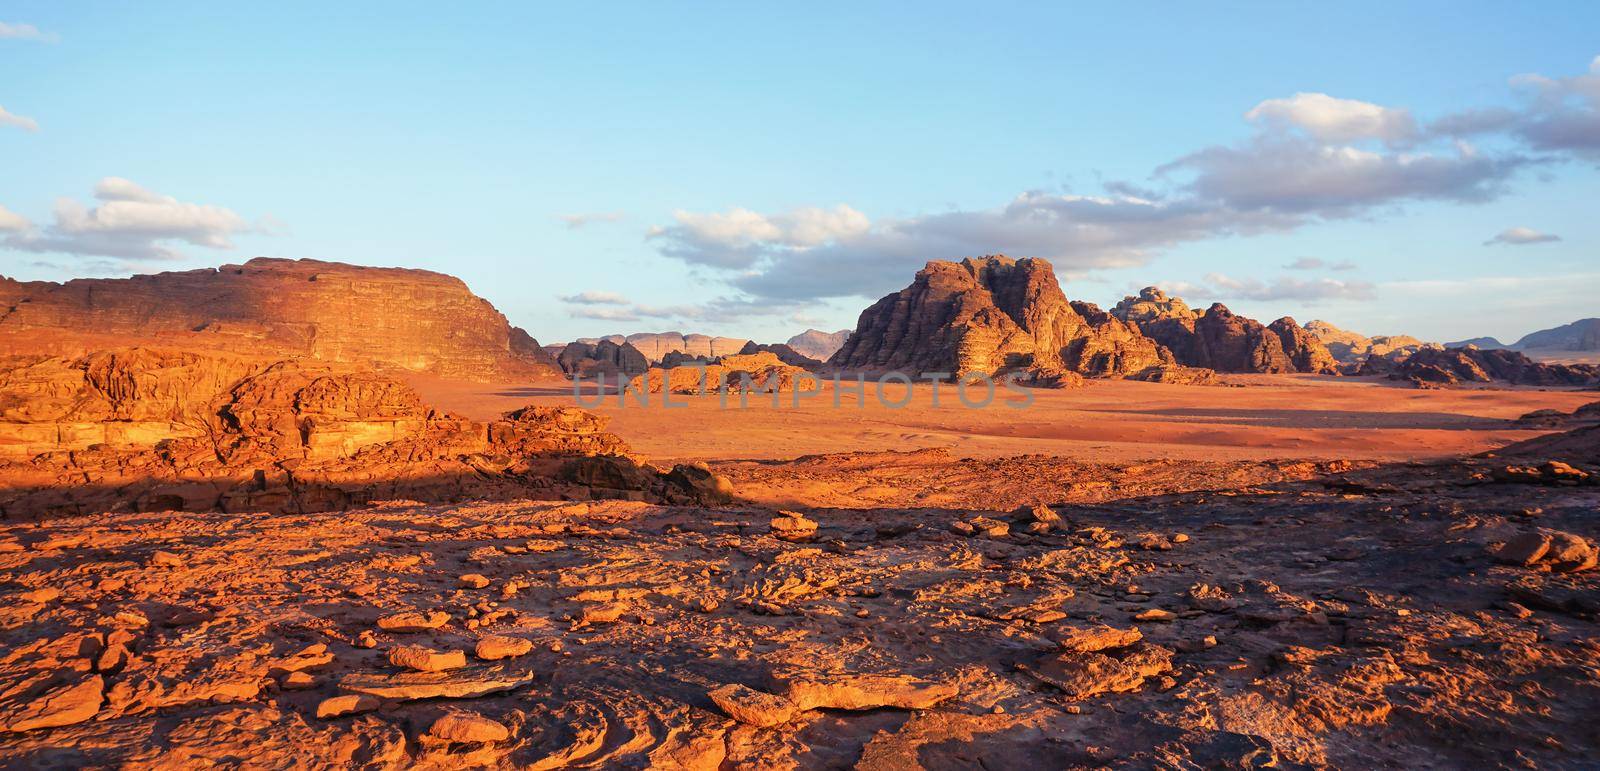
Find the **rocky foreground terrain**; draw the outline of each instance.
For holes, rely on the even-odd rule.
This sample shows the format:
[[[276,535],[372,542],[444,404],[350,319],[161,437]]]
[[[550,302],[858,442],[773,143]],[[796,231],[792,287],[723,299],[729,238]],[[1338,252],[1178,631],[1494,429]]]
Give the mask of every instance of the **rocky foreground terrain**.
[[[860,768],[1483,766],[1592,768],[1600,748],[1592,717],[1600,707],[1600,573],[1594,570],[1600,429],[1581,426],[1491,456],[1425,464],[1278,462],[1101,464],[1037,456],[968,461],[943,452],[853,454],[716,465],[740,490],[740,501],[719,508],[616,501],[420,504],[398,501],[324,514],[129,513],[0,526],[0,638],[0,757],[7,765],[451,767]],[[847,482],[876,503],[793,500],[827,482]]]

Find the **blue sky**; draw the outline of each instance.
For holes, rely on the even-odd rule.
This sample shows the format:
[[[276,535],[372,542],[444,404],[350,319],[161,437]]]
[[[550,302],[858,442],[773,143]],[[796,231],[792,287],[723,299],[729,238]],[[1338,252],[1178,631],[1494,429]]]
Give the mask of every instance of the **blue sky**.
[[[1153,4],[1111,9],[1060,4],[508,4],[106,3],[6,1],[0,15],[0,274],[50,280],[219,265],[263,254],[435,269],[455,274],[546,343],[602,333],[676,329],[780,340],[806,327],[848,328],[869,300],[905,285],[924,261],[1000,251],[1051,258],[1071,297],[1108,305],[1143,284],[1161,283],[1201,306],[1217,300],[1248,316],[1327,320],[1369,334],[1408,333],[1440,341],[1487,334],[1506,338],[1599,313],[1600,185],[1600,6],[1590,3]]]

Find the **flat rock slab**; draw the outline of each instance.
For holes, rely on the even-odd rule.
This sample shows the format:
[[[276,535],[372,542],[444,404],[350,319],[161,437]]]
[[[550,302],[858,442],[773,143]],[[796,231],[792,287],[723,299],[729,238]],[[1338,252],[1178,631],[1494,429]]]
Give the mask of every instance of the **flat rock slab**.
[[[338,685],[342,690],[396,700],[412,700],[432,698],[476,698],[511,690],[532,682],[534,677],[531,673],[506,671],[502,669],[475,669],[444,672],[410,672],[398,674],[355,673],[344,677]]]

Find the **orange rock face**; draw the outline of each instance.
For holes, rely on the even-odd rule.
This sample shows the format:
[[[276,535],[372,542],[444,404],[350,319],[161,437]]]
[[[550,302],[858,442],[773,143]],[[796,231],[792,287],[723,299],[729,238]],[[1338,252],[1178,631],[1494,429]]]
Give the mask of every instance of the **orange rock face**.
[[[112,510],[331,510],[378,500],[457,500],[475,497],[623,497],[698,500],[718,491],[699,482],[688,470],[672,477],[628,459],[626,444],[605,430],[605,419],[572,407],[527,407],[484,424],[431,409],[405,383],[374,372],[299,360],[275,361],[179,350],[134,348],[95,353],[77,359],[16,357],[0,375],[0,517],[27,518]],[[612,473],[589,479],[569,468],[575,460],[603,461]]]
[[[1155,365],[1173,363],[1169,354],[1130,325],[1086,303],[1069,303],[1061,290],[1050,262],[1040,259],[993,256],[959,262],[929,261],[910,287],[883,298],[862,313],[857,328],[828,362],[829,367],[850,371],[899,371],[913,376],[938,372],[959,376],[975,373],[988,375],[1033,369],[1065,369],[1089,376],[1130,375]]]
[[[555,363],[526,332],[511,326],[503,315],[454,277],[422,270],[365,267],[321,261],[256,258],[241,265],[113,279],[80,279],[61,283],[0,280],[0,348],[0,352],[78,355],[90,350],[134,344],[162,344],[281,357],[285,355],[466,378],[482,379],[556,372]]]

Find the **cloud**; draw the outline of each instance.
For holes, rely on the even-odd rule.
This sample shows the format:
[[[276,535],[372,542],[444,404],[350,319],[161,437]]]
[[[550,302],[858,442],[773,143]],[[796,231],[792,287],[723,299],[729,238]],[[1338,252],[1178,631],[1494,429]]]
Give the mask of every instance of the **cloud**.
[[[1385,107],[1367,102],[1333,97],[1326,94],[1301,92],[1291,97],[1265,100],[1244,114],[1252,122],[1268,124],[1280,129],[1298,129],[1319,142],[1333,144],[1378,139],[1388,144],[1404,144],[1418,134],[1417,123],[1408,110]]]
[[[259,230],[233,211],[216,205],[188,203],[146,189],[124,178],[106,177],[95,186],[94,197],[99,203],[90,208],[71,198],[60,198],[55,205],[52,224],[45,228],[25,228],[0,241],[0,248],[41,253],[57,253],[139,260],[168,260],[182,257],[170,244],[180,242],[207,248],[232,249],[231,236]]]
[[[1518,75],[1509,81],[1525,95],[1524,103],[1516,108],[1469,109],[1445,116],[1429,126],[1429,131],[1443,135],[1464,136],[1487,134],[1509,134],[1536,150],[1566,154],[1589,161],[1600,162],[1600,55],[1591,61],[1587,73],[1574,76],[1553,78],[1535,74]]]
[[[1315,270],[1326,269],[1334,271],[1345,271],[1354,270],[1357,266],[1351,261],[1342,261],[1331,264],[1319,258],[1311,257],[1302,257],[1282,267],[1289,270]]]
[[[1463,144],[1448,153],[1416,152],[1380,152],[1349,146],[1329,146],[1292,136],[1260,135],[1242,146],[1205,148],[1158,168],[1157,175],[1193,175],[1183,187],[1194,196],[1240,211],[1256,210],[1306,215],[1326,219],[1356,216],[1375,207],[1407,201],[1435,200],[1463,203],[1482,203],[1502,195],[1512,174],[1534,161],[1516,154],[1487,155]]]
[[[1367,300],[1376,296],[1376,287],[1373,283],[1357,281],[1342,281],[1330,278],[1302,279],[1287,277],[1277,277],[1269,283],[1256,279],[1237,279],[1218,272],[1205,275],[1205,284],[1198,286],[1186,285],[1191,292],[1221,299],[1243,299],[1260,301],[1293,300],[1314,304],[1318,302],[1333,300]]]
[[[767,216],[738,206],[727,211],[701,214],[681,210],[674,212],[675,225],[653,227],[647,234],[647,239],[660,241],[662,253],[691,263],[726,268],[747,268],[762,257],[787,248],[810,248],[832,241],[855,238],[865,234],[871,228],[867,216],[842,203],[832,209],[809,207]]]
[[[4,206],[0,206],[0,233],[18,233],[32,230],[32,223],[27,219],[11,211]]]
[[[630,322],[640,321],[640,316],[627,308],[607,307],[584,307],[570,310],[572,317],[601,320]]]
[[[630,302],[622,295],[612,292],[591,290],[572,295],[560,297],[563,303],[586,305],[626,305]]]
[[[1288,231],[1315,223],[1390,213],[1413,202],[1484,203],[1504,195],[1520,172],[1561,158],[1532,152],[1554,140],[1537,140],[1525,113],[1492,109],[1456,113],[1421,129],[1409,110],[1315,93],[1262,101],[1244,114],[1255,132],[1238,143],[1203,147],[1155,168],[1146,183],[1110,180],[1099,195],[1063,195],[1029,190],[998,206],[875,220],[847,205],[766,213],[740,207],[709,213],[676,211],[671,224],[651,228],[647,236],[663,255],[718,270],[729,286],[759,299],[797,301],[846,296],[874,297],[902,286],[925,261],[998,253],[1047,258],[1068,273],[1142,265],[1159,252],[1187,242]],[[1600,91],[1600,74],[1538,81],[1535,87],[1548,94],[1542,116],[1558,116],[1580,129]],[[1229,289],[1261,295],[1321,297],[1370,293],[1371,284],[1320,279]],[[1501,132],[1483,149],[1466,140],[1470,132]],[[1356,267],[1347,261],[1316,266],[1342,272]],[[1600,142],[1600,130],[1584,130],[1584,137]]]
[[[1527,227],[1514,227],[1505,230],[1485,242],[1484,245],[1523,245],[1561,241],[1560,236],[1541,232]]]
[[[0,126],[9,126],[19,128],[25,131],[36,132],[40,129],[37,121],[32,118],[8,112],[3,106],[0,106]]]
[[[0,39],[9,39],[32,40],[43,42],[55,42],[60,39],[56,34],[42,32],[33,24],[0,22]]]
[[[626,213],[618,211],[608,212],[577,213],[557,215],[557,219],[565,223],[568,229],[577,230],[591,224],[604,223],[614,223],[619,222],[626,218]]]

